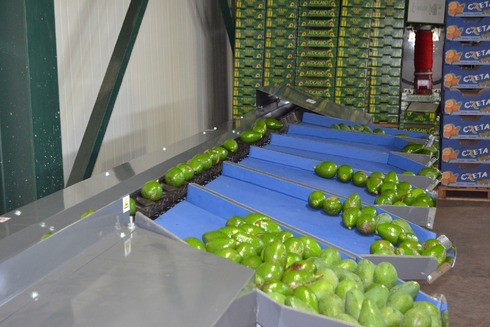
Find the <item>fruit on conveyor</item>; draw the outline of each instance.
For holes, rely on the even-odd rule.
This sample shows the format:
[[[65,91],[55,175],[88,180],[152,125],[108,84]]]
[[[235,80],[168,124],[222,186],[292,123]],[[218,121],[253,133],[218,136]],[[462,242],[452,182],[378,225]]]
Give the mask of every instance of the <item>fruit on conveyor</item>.
[[[234,153],[238,151],[238,144],[236,140],[234,139],[228,139],[223,143],[223,147],[228,151],[232,153]]]
[[[320,176],[324,178],[332,178],[336,175],[338,167],[336,163],[329,161],[325,161],[314,167],[314,169],[315,173],[319,176]]]
[[[284,126],[284,124],[279,120],[275,118],[269,117],[265,119],[265,123],[267,127],[268,128],[272,130],[279,130],[283,128]]]
[[[162,186],[159,182],[155,180],[151,180],[151,181],[146,182],[141,189],[140,193],[142,197],[148,200],[153,201],[157,201],[161,198],[163,194],[163,190]]]
[[[223,258],[248,267],[255,270],[256,286],[273,300],[297,310],[329,317],[356,325],[375,326],[416,326],[419,321],[429,321],[435,326],[442,325],[441,314],[436,306],[429,302],[415,300],[421,288],[417,281],[399,282],[397,270],[390,262],[382,262],[376,265],[367,259],[354,260],[350,258],[343,258],[339,251],[333,248],[322,248],[316,240],[306,235],[297,236],[287,230],[268,227],[269,231],[261,227],[268,222],[274,222],[269,217],[259,213],[252,213],[247,215],[230,217],[222,228],[204,233],[201,237],[186,237],[185,242],[198,250],[211,252]],[[426,245],[427,250],[434,247],[438,244],[430,240]],[[372,210],[365,210],[363,214],[373,216]],[[391,246],[391,242],[380,239]],[[347,210],[360,209],[352,207]]]
[[[240,135],[240,140],[246,143],[253,143],[259,141],[264,136],[261,133],[254,130],[244,130]]]

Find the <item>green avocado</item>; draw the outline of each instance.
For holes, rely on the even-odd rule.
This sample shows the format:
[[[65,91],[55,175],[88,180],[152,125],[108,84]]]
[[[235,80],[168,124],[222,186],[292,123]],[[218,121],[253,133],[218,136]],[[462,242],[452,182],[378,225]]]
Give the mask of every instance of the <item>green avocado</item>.
[[[254,143],[262,139],[263,135],[263,134],[253,130],[246,130],[240,134],[240,140],[244,142],[249,144]]]
[[[391,223],[382,223],[384,224],[379,224],[376,226],[376,230],[377,234],[381,236],[381,238],[387,240],[391,243],[394,244],[398,244],[398,239],[403,230],[401,226]]]

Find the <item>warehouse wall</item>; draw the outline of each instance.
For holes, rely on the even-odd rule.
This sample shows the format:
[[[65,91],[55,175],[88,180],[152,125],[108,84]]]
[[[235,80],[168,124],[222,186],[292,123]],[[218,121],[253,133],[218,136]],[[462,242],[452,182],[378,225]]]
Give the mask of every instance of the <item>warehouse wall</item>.
[[[139,33],[103,143],[93,174],[97,174],[142,155],[160,149],[164,146],[188,137],[230,118],[231,86],[231,51],[218,2],[210,0],[150,0]],[[62,140],[65,182],[69,175],[116,41],[130,1],[126,0],[55,0],[55,6]]]

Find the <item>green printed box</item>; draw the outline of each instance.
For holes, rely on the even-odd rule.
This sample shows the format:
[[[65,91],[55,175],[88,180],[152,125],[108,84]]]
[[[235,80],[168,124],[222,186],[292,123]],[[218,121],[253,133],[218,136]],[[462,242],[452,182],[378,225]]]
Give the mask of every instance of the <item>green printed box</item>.
[[[404,29],[402,28],[395,28],[391,26],[387,26],[383,27],[375,27],[371,28],[370,35],[370,37],[383,38],[388,37],[399,38],[403,38],[404,34]]]
[[[365,99],[367,95],[367,87],[336,87],[335,90],[335,96],[338,97],[350,97],[363,98]]]
[[[255,108],[256,98],[255,96],[240,96],[238,97],[233,97],[233,105],[236,106],[254,106]]]
[[[301,7],[300,10],[299,16],[305,18],[333,18],[333,17],[337,18],[339,15],[339,7],[329,8],[309,8]]]
[[[356,66],[354,67],[364,68],[368,66],[368,60],[367,58],[347,57],[338,57],[336,62],[336,66],[339,67],[349,67]]]
[[[372,16],[373,11],[371,8],[355,7],[342,7],[340,15],[344,17],[358,17],[371,18]]]
[[[296,86],[301,87],[333,87],[335,82],[334,83],[334,79],[319,78],[301,77],[297,77],[296,80]]]
[[[355,87],[359,88],[366,87],[367,85],[367,80],[362,78],[352,77],[337,77],[335,80],[335,86],[338,87]]]
[[[236,87],[249,87],[258,88],[262,86],[263,77],[257,78],[248,77],[244,77],[242,78],[234,78],[233,81],[233,86]]]
[[[252,87],[234,87],[233,90],[233,96],[236,97],[244,97],[242,96],[249,97],[255,97],[256,95],[256,88]]]
[[[397,29],[404,28],[404,21],[405,20],[392,17],[387,17],[383,18],[372,18],[371,25],[371,27],[376,28],[385,28],[388,26],[390,26]]]
[[[236,8],[243,8],[252,7],[256,9],[265,9],[265,0],[236,0],[235,4]]]
[[[299,37],[298,40],[298,47],[309,48],[333,48],[337,47],[337,45],[338,39],[334,37],[332,38],[315,38],[303,37]]]
[[[405,9],[406,5],[406,1],[404,0],[374,0],[373,3],[373,8],[388,8]]]
[[[339,27],[338,30],[338,36],[341,37],[363,38],[369,38],[371,34],[371,30],[369,29],[357,27]]]
[[[338,35],[338,29],[336,28],[329,28],[327,29],[299,29],[298,31],[298,35],[299,37],[320,38],[328,38],[337,37]]]
[[[422,123],[427,124],[434,123],[436,122],[437,114],[434,112],[425,112],[405,111],[401,111],[400,117],[400,121],[402,121],[405,123]]]
[[[294,59],[280,58],[266,58],[264,61],[264,67],[267,68],[273,68],[280,67],[284,68],[293,69],[296,67],[296,60]]]
[[[398,114],[388,114],[382,113],[380,114],[372,114],[373,120],[373,121],[375,124],[382,123],[394,124],[398,124],[399,118]]]
[[[385,104],[399,107],[400,105],[400,101],[401,101],[399,96],[391,96],[386,94],[384,95],[371,95],[369,98],[369,104],[372,105],[380,105]]]
[[[267,8],[277,8],[281,9],[286,8],[297,8],[298,6],[298,0],[267,0]]]
[[[259,50],[264,48],[264,39],[254,39],[249,38],[245,39],[236,39],[235,42],[235,48],[238,49],[254,49]]]
[[[337,67],[336,72],[336,77],[351,77],[366,78],[367,76],[367,68],[361,68],[353,66],[354,67]]]
[[[280,17],[283,18],[296,19],[298,14],[298,11],[296,7],[278,7],[274,8],[268,7],[266,13],[266,17],[269,18],[276,18]]]
[[[364,98],[346,97],[336,97],[335,100],[336,103],[346,106],[353,107],[359,109],[365,108],[366,104],[365,105],[365,100]]]
[[[372,8],[374,0],[342,0],[340,4],[344,7],[355,7],[368,8]]]
[[[296,39],[280,38],[269,38],[271,39],[266,39],[265,44],[266,48],[277,48],[292,49],[296,49]]]
[[[245,8],[236,8],[236,12],[235,10],[236,15],[236,19],[251,18],[259,20],[260,19],[264,19],[264,10],[262,9],[257,9],[253,7],[249,7]]]
[[[275,48],[266,48],[265,51],[265,58],[268,59],[278,58],[289,59],[294,59],[296,56],[296,51],[295,49]]]
[[[371,18],[359,17],[341,17],[340,20],[340,27],[348,27],[349,29],[353,27],[357,27],[365,29],[369,29],[371,27],[372,23],[372,22]]]
[[[258,59],[251,57],[246,57],[244,58],[235,58],[234,63],[234,67],[235,69],[240,68],[245,68],[262,69],[263,67],[263,61],[262,59]]]
[[[265,34],[263,29],[259,30],[253,29],[236,29],[235,32],[235,39],[246,39],[250,38],[253,39],[264,39],[264,34]]]
[[[389,7],[385,8],[374,8],[372,12],[372,17],[374,18],[378,18],[391,17],[397,19],[403,20],[405,17],[405,8],[400,8]]]
[[[300,17],[298,25],[299,26],[303,28],[330,28],[337,27],[338,25],[338,18],[316,19],[306,18]]]
[[[249,18],[240,18],[236,20],[236,28],[239,29],[248,29],[250,28],[259,30],[263,30],[265,26],[265,20],[263,19],[257,20],[259,19]]]
[[[258,49],[246,48],[235,48],[234,54],[235,52],[235,58],[242,58],[249,57],[253,58],[260,59],[264,57],[264,49],[256,50]]]
[[[369,57],[383,57],[390,56],[393,58],[401,58],[403,53],[403,49],[401,48],[395,48],[388,46],[384,46],[386,47],[373,48],[372,46],[369,50]]]
[[[299,0],[300,6],[305,7],[338,7],[339,5],[338,0]]]
[[[265,68],[263,74],[264,78],[277,78],[294,79],[295,75],[294,70],[286,68],[279,68],[277,67],[272,69],[270,68]]]
[[[373,67],[369,67],[369,72],[367,73],[371,76],[386,76],[386,75],[394,77],[399,77],[403,74],[402,73],[401,67],[393,67],[386,65],[387,66]]]
[[[370,96],[381,95],[386,94],[392,96],[400,96],[401,92],[400,86],[387,86],[379,87],[373,86],[369,88],[369,92]]]
[[[367,78],[369,78],[370,86],[400,86],[401,82],[401,81],[400,77],[382,76],[371,76]]]
[[[236,68],[235,70],[234,68],[233,74],[234,78],[241,78],[248,77],[257,78],[261,78],[263,73],[262,69],[250,68]]]
[[[393,48],[403,48],[403,43],[404,39],[402,38],[384,37],[386,38],[370,38],[369,41],[369,46],[375,48],[381,47],[390,46]]]
[[[233,116],[237,118],[238,118],[246,114],[255,110],[255,105],[254,107],[250,106],[234,106],[233,109]]]
[[[277,28],[271,27],[267,27],[265,34],[267,39],[272,38],[281,38],[292,39],[296,39],[297,30],[294,28],[283,28],[279,27]]]
[[[292,29],[296,29],[297,27],[297,23],[296,19],[293,19],[281,17],[277,17],[275,18],[270,18],[266,19],[266,27],[269,28],[275,28]]]
[[[402,64],[402,59],[400,58],[393,58],[389,56],[384,56],[386,57],[380,57],[374,58],[376,57],[370,57],[368,60],[368,66],[371,67],[377,67],[389,65],[389,66],[394,67],[401,68]]]
[[[352,56],[359,58],[368,58],[369,54],[368,49],[359,48],[353,47],[339,47],[337,50],[337,56],[340,57],[354,57]]]
[[[299,67],[296,72],[296,76],[301,77],[307,77],[326,78],[330,78],[330,79],[335,77],[335,72],[336,72],[335,68],[326,69],[318,68],[309,68]]]
[[[301,90],[308,94],[319,97],[324,98],[333,98],[334,96],[334,89],[333,87],[329,88],[317,88],[309,87],[305,87],[301,89]]]
[[[298,56],[304,58],[335,58],[336,56],[336,51],[332,49],[321,50],[315,49],[308,49],[304,50],[298,51]]]
[[[369,114],[370,113],[383,114],[398,114],[400,111],[400,106],[395,104],[395,105],[385,103],[381,103],[377,104],[368,103],[367,105]]]
[[[323,68],[331,68],[336,67],[336,60],[334,59],[322,59],[302,58],[298,58],[297,65],[299,67]]]
[[[285,85],[291,86],[295,86],[295,81],[293,77],[293,79],[281,78],[273,77],[271,78],[265,78],[263,84],[263,86]]]
[[[369,43],[370,43],[369,39],[365,38],[345,37],[340,37],[338,40],[338,46],[341,47],[348,47],[365,48],[363,49],[369,48]]]

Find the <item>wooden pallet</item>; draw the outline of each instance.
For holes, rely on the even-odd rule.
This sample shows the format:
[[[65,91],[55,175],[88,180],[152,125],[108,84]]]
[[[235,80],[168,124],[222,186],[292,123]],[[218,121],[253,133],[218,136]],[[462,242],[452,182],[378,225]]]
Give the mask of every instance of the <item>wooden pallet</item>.
[[[439,186],[437,190],[438,196],[439,199],[454,200],[479,201],[490,201],[490,188],[459,187],[455,187]]]

